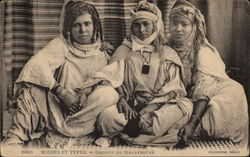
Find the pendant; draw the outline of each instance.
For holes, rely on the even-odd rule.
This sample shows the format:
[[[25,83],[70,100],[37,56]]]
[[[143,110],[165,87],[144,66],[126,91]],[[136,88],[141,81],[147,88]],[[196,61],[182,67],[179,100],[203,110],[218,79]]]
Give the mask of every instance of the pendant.
[[[150,66],[148,65],[143,65],[142,68],[142,72],[141,70],[142,74],[149,74]]]

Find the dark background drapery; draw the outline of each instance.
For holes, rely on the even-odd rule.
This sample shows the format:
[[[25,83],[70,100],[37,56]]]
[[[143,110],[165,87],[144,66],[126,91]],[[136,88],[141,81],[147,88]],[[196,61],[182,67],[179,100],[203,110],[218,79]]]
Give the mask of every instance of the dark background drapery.
[[[6,110],[7,100],[11,100],[13,83],[16,79],[25,63],[36,53],[53,38],[59,35],[59,19],[64,0],[6,0],[2,1],[1,0],[0,19],[0,50],[1,72],[0,78],[1,82],[0,91],[1,111]],[[204,15],[207,23],[207,36],[209,40],[218,50],[222,58],[226,65],[229,75],[241,83],[245,88],[249,101],[250,95],[250,45],[250,34],[249,30],[250,26],[250,5],[248,0],[191,0],[189,1],[199,8]],[[87,0],[96,6],[100,15],[104,32],[104,40],[109,42],[116,47],[120,44],[128,31],[129,17],[129,12],[139,0]],[[158,5],[162,12],[164,21],[165,31],[168,32],[168,14],[175,0],[147,0]]]

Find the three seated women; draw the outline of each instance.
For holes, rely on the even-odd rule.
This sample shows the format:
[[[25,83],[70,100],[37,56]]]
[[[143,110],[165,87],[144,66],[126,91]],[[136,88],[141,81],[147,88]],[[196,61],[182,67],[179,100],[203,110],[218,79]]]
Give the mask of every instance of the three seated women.
[[[143,1],[139,2],[131,13],[130,33],[111,57],[102,49],[102,30],[98,13],[94,6],[81,1],[70,0],[66,3],[62,12],[62,35],[52,41],[26,64],[16,82],[16,93],[18,97],[18,108],[13,120],[13,124],[4,142],[6,144],[22,144],[34,141],[43,141],[48,147],[53,147],[53,141],[58,133],[64,137],[65,145],[75,137],[84,137],[96,130],[102,135],[94,143],[98,145],[106,144],[109,146],[118,144],[122,141],[127,144],[163,146],[170,147],[174,146],[179,142],[189,143],[194,135],[198,136],[206,134],[209,138],[224,138],[243,144],[247,144],[248,134],[248,113],[246,97],[241,85],[228,77],[225,71],[225,66],[217,51],[205,38],[206,28],[204,18],[200,11],[190,3],[183,0],[177,0],[170,13],[170,37],[166,43],[161,12],[158,7],[151,3]]]

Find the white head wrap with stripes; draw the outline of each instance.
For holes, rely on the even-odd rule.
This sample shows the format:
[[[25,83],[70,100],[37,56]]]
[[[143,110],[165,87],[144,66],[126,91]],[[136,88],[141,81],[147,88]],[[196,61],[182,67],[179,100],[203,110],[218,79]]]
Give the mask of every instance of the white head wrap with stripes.
[[[152,3],[150,3],[146,1],[142,0],[144,1],[140,1],[134,9],[134,10],[131,11],[131,25],[132,27],[132,23],[137,19],[143,18],[152,20],[155,26],[155,30],[150,37],[142,41],[135,36],[132,30],[130,31],[131,35],[132,43],[132,47],[133,51],[135,51],[142,48],[143,46],[147,46],[151,44],[158,36],[160,34],[163,36],[165,36],[164,31],[164,27],[162,18],[162,14],[158,7]],[[145,11],[136,11],[145,5],[149,7],[151,7],[147,9],[149,9],[153,12]]]

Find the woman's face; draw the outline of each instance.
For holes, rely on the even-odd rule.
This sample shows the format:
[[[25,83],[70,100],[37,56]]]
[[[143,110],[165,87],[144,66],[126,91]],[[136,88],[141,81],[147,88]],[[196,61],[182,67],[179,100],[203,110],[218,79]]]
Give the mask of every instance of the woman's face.
[[[138,38],[143,41],[144,40],[151,36],[153,32],[154,28],[154,26],[153,21],[145,18],[140,18],[142,19],[136,19],[132,24],[132,30],[137,38]]]
[[[74,22],[73,26],[71,30],[71,36],[73,39],[75,41],[80,44],[88,44],[92,43],[92,40],[91,40],[93,36],[94,28],[93,22],[90,14],[89,13],[85,13],[85,14],[78,16],[76,20]]]
[[[183,16],[177,16],[179,15],[175,16],[171,18],[170,19],[170,32],[172,40],[179,42],[182,42],[188,39],[192,32],[193,27],[191,21],[185,17]]]

